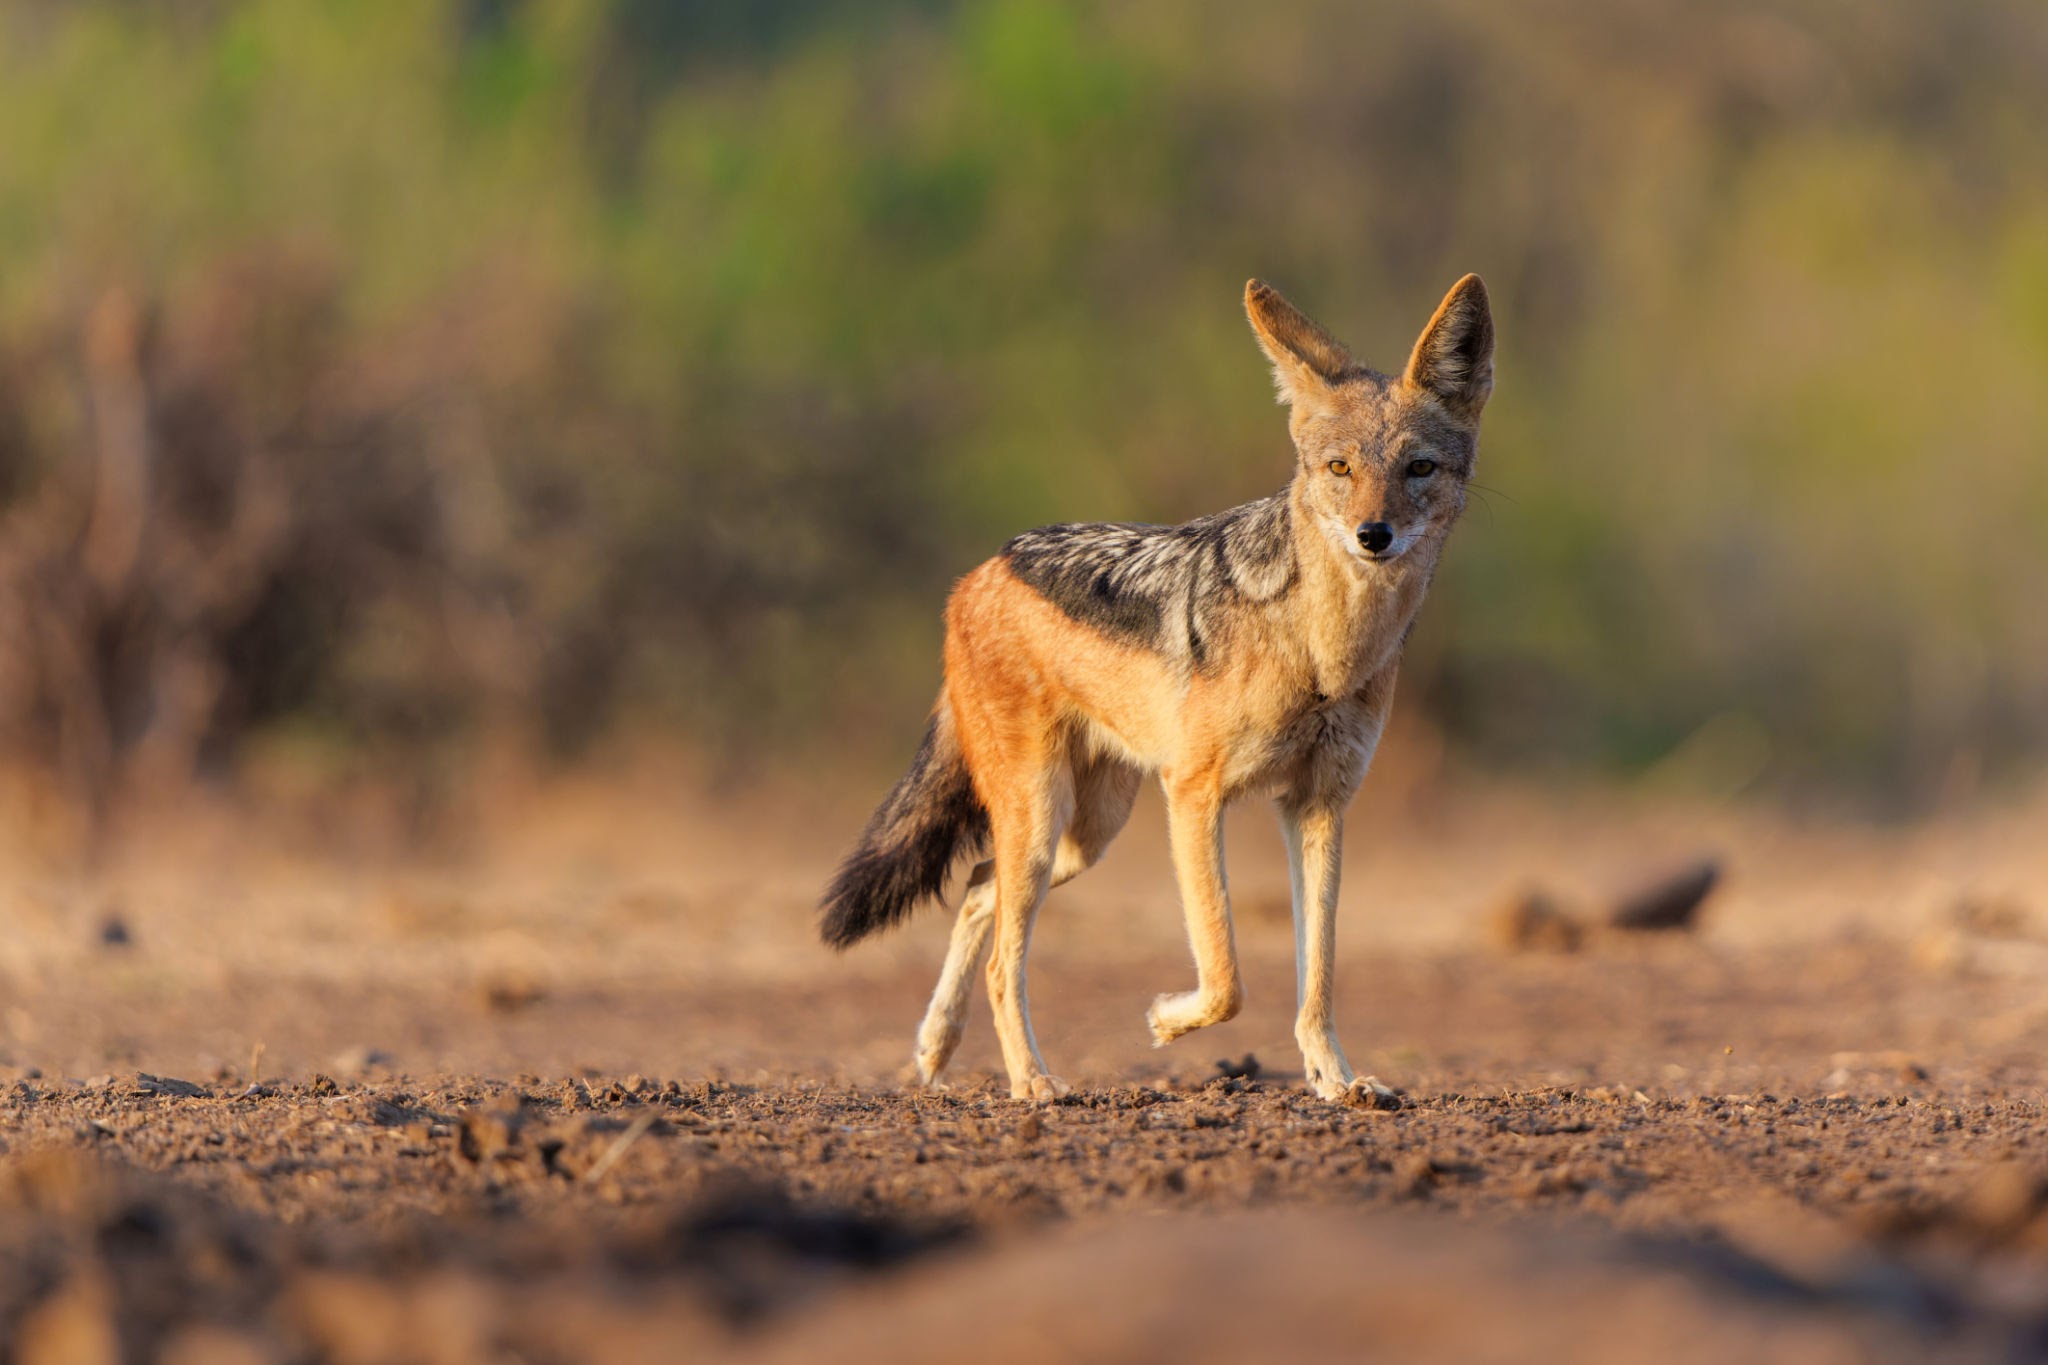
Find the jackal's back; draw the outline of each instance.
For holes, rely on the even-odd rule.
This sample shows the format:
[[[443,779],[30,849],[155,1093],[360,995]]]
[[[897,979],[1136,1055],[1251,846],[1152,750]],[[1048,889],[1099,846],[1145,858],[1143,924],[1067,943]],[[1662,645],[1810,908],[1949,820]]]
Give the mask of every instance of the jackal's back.
[[[999,557],[1012,574],[1073,620],[1120,642],[1150,650],[1198,671],[1207,666],[1234,610],[1283,595],[1294,583],[1298,573],[1285,492],[1174,526],[1111,523],[1054,525],[1027,532],[1007,543]]]

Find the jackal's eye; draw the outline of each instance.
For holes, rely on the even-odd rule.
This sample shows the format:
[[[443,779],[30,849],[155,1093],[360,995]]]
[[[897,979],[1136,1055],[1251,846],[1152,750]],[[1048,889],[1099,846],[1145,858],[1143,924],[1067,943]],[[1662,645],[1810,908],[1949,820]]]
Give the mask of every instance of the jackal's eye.
[[[1348,461],[1341,459],[1330,460],[1327,466],[1328,470],[1334,475],[1341,477],[1348,476],[1351,471],[1351,466]]]
[[[1406,472],[1409,477],[1418,478],[1424,478],[1429,476],[1437,470],[1439,464],[1435,461],[1426,458],[1413,460],[1407,467]]]

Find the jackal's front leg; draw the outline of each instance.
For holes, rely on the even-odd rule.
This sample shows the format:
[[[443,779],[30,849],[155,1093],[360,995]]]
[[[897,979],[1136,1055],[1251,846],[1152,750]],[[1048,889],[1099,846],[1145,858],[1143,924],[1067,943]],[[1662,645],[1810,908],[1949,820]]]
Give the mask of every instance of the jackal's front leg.
[[[1156,1045],[1163,1045],[1192,1030],[1228,1020],[1238,1013],[1243,999],[1223,865],[1222,830],[1223,801],[1220,784],[1207,780],[1180,780],[1165,778],[1172,853],[1199,981],[1194,991],[1158,995],[1147,1014]]]
[[[1336,911],[1341,870],[1342,810],[1321,804],[1298,810],[1282,803],[1280,814],[1290,860],[1293,914],[1296,933],[1299,1006],[1295,1033],[1303,1056],[1308,1083],[1320,1097],[1382,1108],[1398,1107],[1399,1099],[1372,1077],[1356,1078],[1337,1038],[1333,1010]]]

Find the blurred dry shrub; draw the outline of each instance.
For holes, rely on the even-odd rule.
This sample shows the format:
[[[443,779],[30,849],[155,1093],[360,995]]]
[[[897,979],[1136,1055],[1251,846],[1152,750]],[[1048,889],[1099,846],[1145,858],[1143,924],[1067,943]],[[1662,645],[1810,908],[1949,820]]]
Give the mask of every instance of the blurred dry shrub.
[[[15,494],[0,519],[0,730],[12,761],[54,773],[74,806],[97,817],[123,787],[171,788],[225,768],[250,732],[316,714],[348,744],[428,762],[471,727],[522,714],[542,687],[538,641],[515,609],[528,569],[479,463],[488,442],[463,396],[468,355],[430,325],[392,339],[373,354],[350,350],[340,332],[335,271],[315,260],[259,255],[238,260],[169,303],[146,302],[117,287],[99,295],[72,336],[59,331],[0,358],[0,373],[35,402],[10,406],[18,425],[6,447]]]

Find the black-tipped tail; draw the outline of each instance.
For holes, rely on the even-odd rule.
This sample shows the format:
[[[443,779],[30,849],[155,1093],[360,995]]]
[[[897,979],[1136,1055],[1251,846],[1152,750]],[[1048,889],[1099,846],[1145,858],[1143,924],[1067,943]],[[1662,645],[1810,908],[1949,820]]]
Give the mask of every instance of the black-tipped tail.
[[[822,900],[821,937],[831,947],[844,949],[869,934],[901,922],[923,899],[940,897],[955,860],[982,848],[988,831],[988,814],[976,795],[955,731],[951,710],[943,699],[932,717],[913,763],[873,814],[857,845],[840,866]]]

